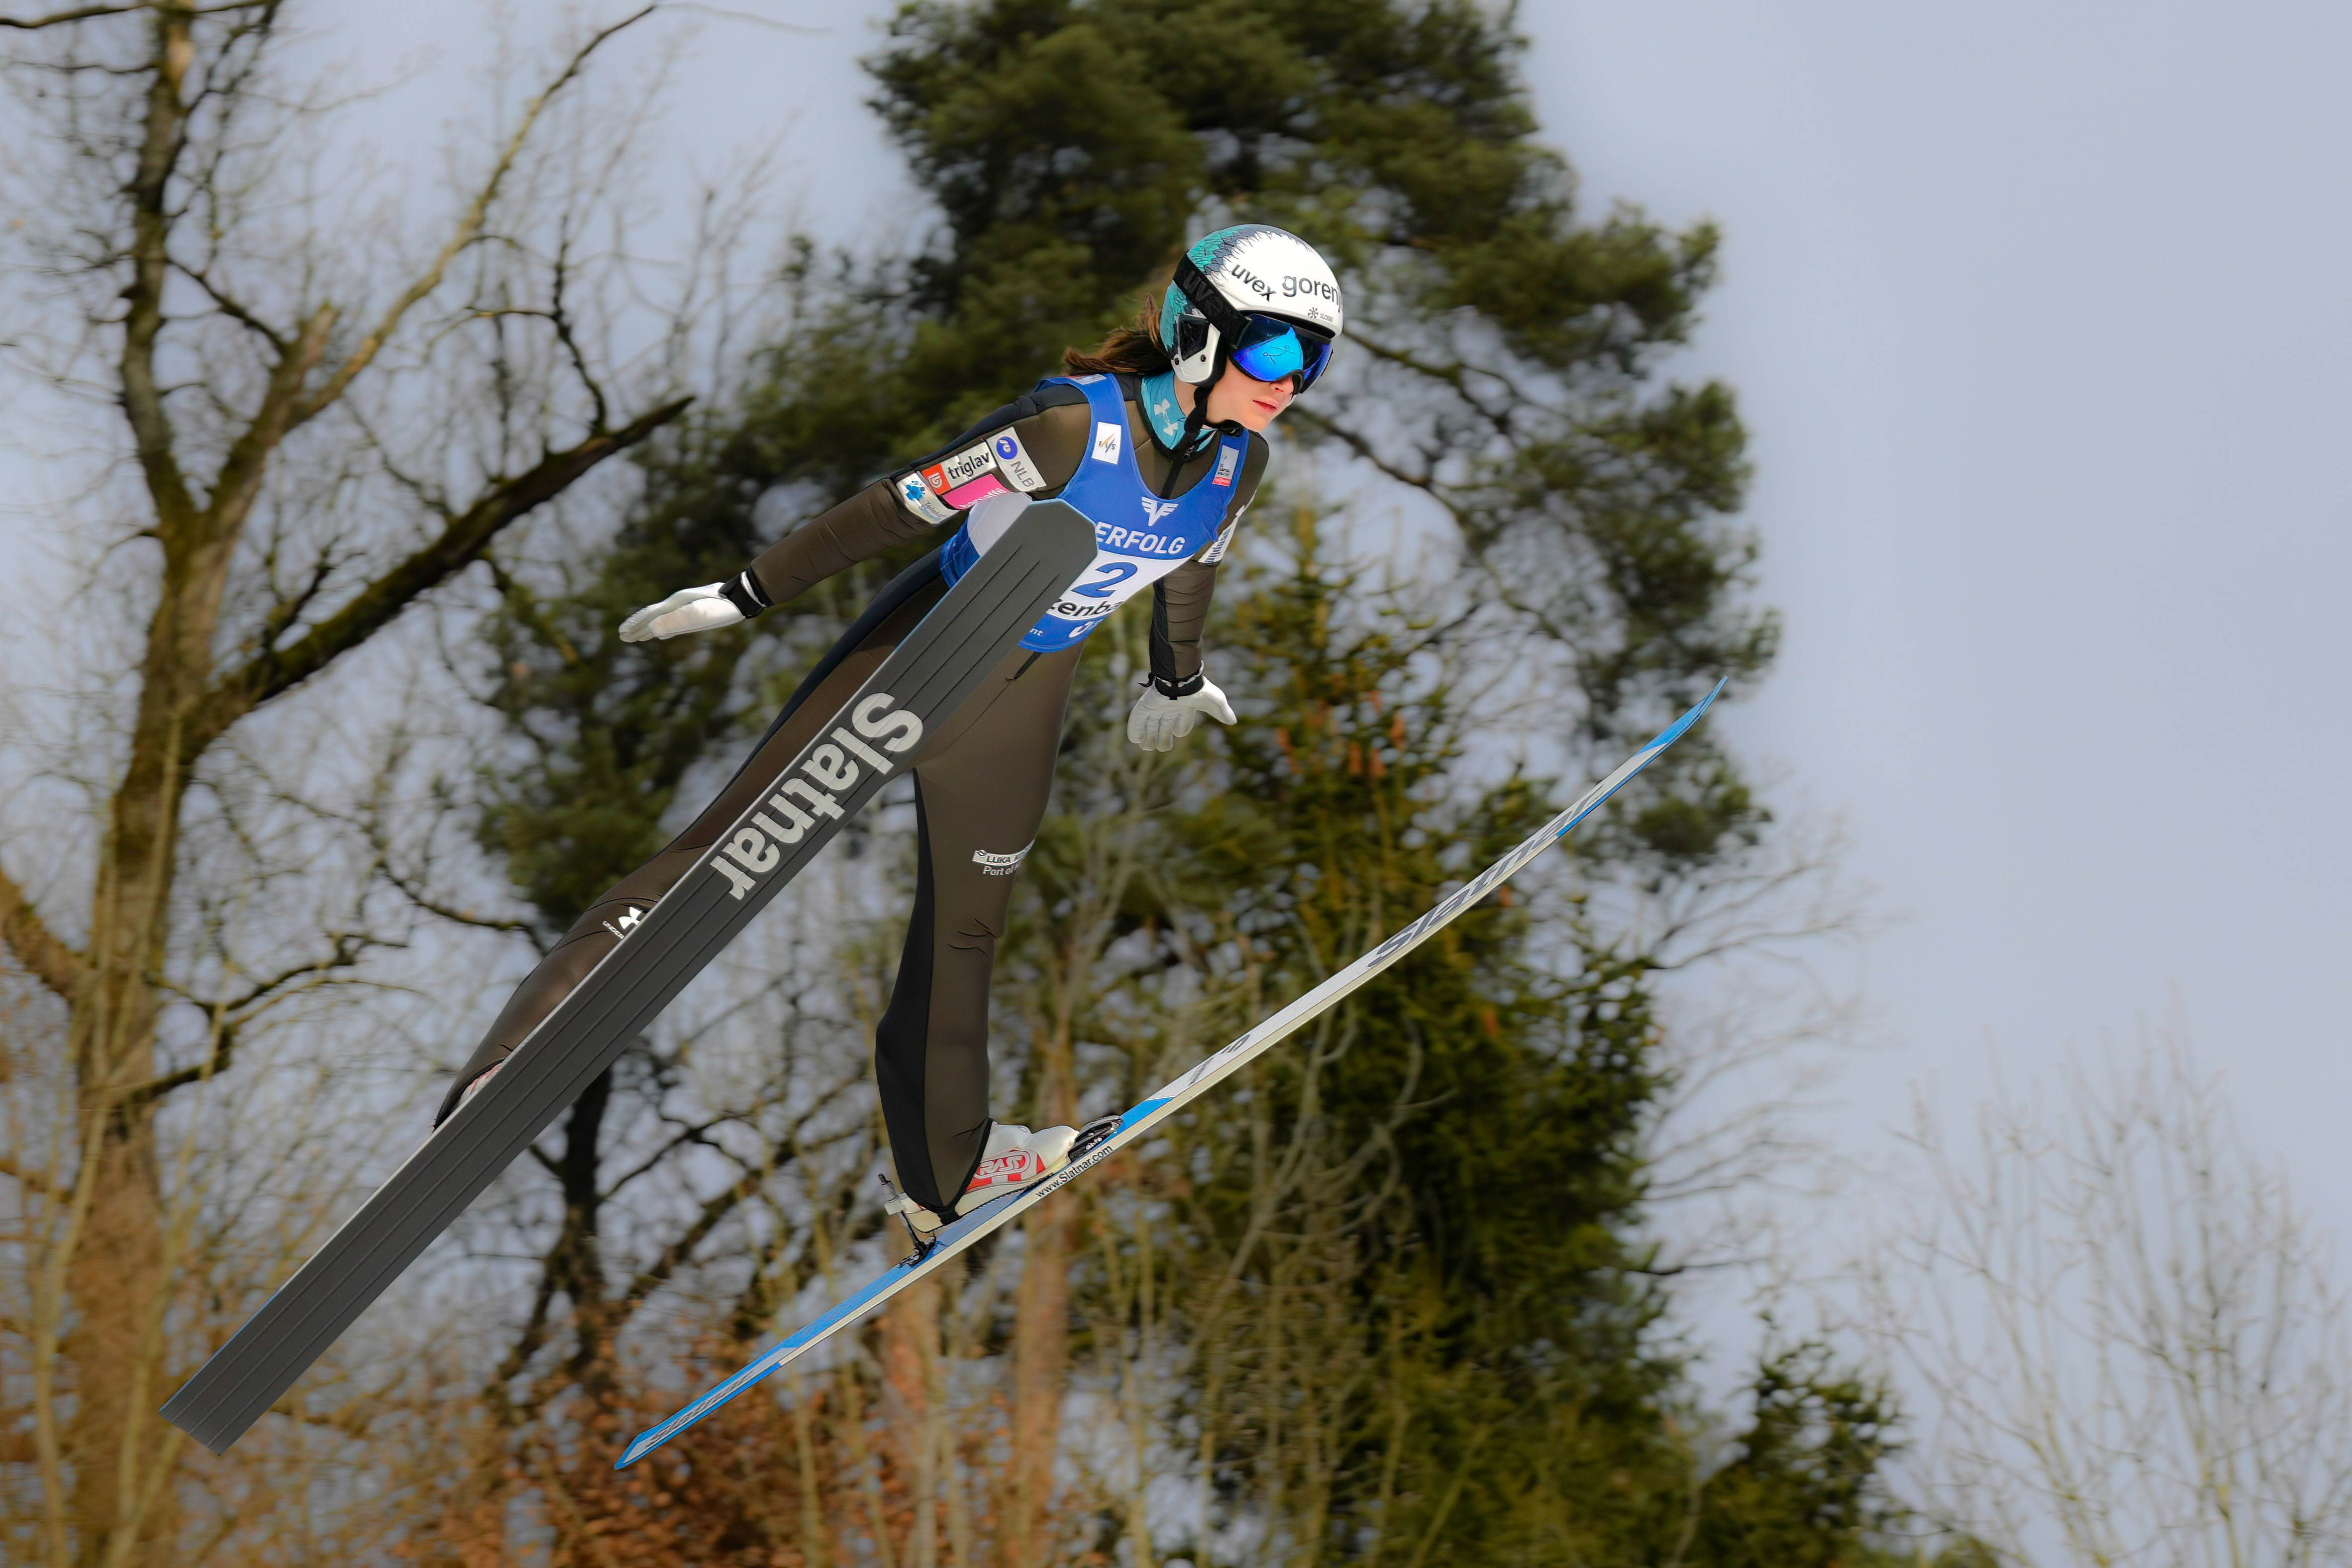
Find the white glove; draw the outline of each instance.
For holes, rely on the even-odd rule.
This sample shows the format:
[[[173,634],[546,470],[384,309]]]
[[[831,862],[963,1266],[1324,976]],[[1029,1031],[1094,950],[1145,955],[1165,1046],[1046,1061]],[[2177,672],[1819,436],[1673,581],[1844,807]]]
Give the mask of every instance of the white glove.
[[[640,642],[733,625],[744,619],[742,612],[721,594],[723,583],[683,589],[659,603],[636,611],[622,623],[618,635],[623,642]]]
[[[1130,712],[1127,732],[1130,742],[1146,750],[1165,752],[1172,748],[1175,740],[1188,734],[1197,722],[1196,715],[1204,714],[1230,726],[1237,720],[1222,690],[1204,678],[1198,690],[1181,698],[1168,698],[1155,688],[1145,690]]]

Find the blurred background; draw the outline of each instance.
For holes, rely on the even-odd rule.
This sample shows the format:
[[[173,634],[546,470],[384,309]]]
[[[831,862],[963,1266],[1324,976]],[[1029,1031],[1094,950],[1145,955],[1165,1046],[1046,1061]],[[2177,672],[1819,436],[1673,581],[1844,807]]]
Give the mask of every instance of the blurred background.
[[[0,914],[6,1058],[0,1461],[11,1562],[647,1563],[2326,1562],[2352,1559],[2352,1404],[2331,1239],[2351,1215],[2337,1121],[2344,739],[2326,713],[2347,554],[2343,487],[2347,16],[2312,5],[1123,5],[961,3],[917,6],[146,6],[61,19],[7,6],[0,319]],[[902,926],[911,807],[892,795],[230,1456],[194,1452],[148,1414],[422,1135],[446,1075],[549,936],[694,809],[895,561],[870,563],[741,632],[624,651],[608,628],[636,605],[709,579],[1090,344],[1202,227],[1280,221],[1324,247],[1350,289],[1353,342],[1286,427],[1209,655],[1244,722],[1160,761],[1118,739],[1142,627],[1105,629],[1000,971],[1000,1115],[1059,1120],[1116,1109],[1378,939],[1727,673],[1732,701],[1607,822],[1172,1137],[640,1471],[609,1476],[618,1444],[895,1255],[870,1194],[884,1160],[863,1058]]]

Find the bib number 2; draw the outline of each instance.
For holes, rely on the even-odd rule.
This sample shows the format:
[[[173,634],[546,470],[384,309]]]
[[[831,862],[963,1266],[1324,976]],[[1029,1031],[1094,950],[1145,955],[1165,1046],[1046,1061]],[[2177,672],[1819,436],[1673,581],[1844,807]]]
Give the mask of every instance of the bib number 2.
[[[1108,598],[1117,588],[1137,574],[1139,567],[1136,563],[1123,561],[1097,562],[1095,570],[1101,574],[1093,582],[1073,585],[1069,591],[1072,595],[1098,599]]]

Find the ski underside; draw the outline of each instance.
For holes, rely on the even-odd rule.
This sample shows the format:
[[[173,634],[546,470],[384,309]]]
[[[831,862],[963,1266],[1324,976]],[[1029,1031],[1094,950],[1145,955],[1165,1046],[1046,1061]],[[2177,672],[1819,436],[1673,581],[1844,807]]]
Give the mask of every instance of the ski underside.
[[[1104,1161],[1137,1144],[1167,1118],[1359,988],[1495,889],[1568,833],[1694,725],[1723,689],[1721,681],[1706,696],[1570,806],[1470,881],[1375,948],[1125,1112],[1116,1129],[1078,1153],[1060,1171],[948,1225],[917,1251],[669,1417],[641,1433],[616,1461],[616,1469],[629,1466],[918,1281]]]
[[[162,1415],[216,1453],[225,1452],[481,1193],[617,1058],[667,1005],[914,753],[923,735],[953,714],[1095,557],[1094,526],[1065,502],[1028,505],[696,867],[647,908],[624,919],[620,942],[337,1231],[163,1405]]]

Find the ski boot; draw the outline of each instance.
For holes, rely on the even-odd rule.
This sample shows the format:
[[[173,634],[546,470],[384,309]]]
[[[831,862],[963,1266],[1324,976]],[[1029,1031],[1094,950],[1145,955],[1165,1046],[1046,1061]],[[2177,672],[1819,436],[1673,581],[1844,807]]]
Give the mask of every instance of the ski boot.
[[[956,1215],[962,1215],[1018,1191],[1066,1166],[1081,1131],[1063,1125],[1034,1131],[1026,1127],[998,1123],[992,1127],[983,1157],[955,1204]],[[898,1193],[886,1206],[886,1212],[902,1216],[919,1246],[928,1246],[947,1221],[909,1195]]]

